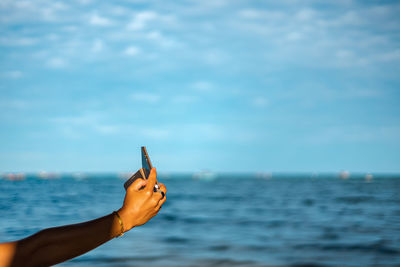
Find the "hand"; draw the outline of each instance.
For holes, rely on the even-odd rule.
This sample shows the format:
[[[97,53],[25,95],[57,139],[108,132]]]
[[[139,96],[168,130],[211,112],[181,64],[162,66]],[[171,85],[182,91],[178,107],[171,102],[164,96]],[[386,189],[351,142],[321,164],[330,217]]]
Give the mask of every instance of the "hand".
[[[148,180],[138,179],[128,187],[122,208],[117,211],[123,222],[126,231],[129,231],[131,228],[145,224],[148,221],[157,214],[166,200],[166,195],[167,190],[164,184],[160,183],[159,182],[160,190],[155,193],[153,189],[157,181],[157,176],[156,169],[152,167]],[[160,191],[164,192],[164,198],[162,193]]]

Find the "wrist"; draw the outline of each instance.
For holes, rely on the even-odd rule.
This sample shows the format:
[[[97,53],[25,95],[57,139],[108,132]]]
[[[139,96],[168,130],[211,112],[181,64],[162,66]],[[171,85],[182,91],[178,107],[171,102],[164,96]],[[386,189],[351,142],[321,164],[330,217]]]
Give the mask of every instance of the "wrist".
[[[134,226],[132,222],[131,221],[132,216],[130,216],[130,215],[127,210],[126,211],[123,207],[118,210],[117,211],[117,212],[119,215],[124,226],[124,231],[126,232],[133,228]]]
[[[119,214],[118,211],[114,211],[113,214],[116,218],[113,219],[116,219],[118,223],[117,222],[117,226],[119,223],[119,232],[117,232],[117,236],[115,237],[120,237],[124,235],[125,231],[124,223],[123,223],[122,219]]]

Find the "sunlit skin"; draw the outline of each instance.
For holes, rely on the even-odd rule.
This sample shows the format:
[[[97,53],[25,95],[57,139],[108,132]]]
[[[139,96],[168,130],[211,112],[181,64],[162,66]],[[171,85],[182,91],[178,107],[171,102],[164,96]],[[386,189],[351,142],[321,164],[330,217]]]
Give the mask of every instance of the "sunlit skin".
[[[0,266],[49,266],[65,261],[83,254],[120,235],[121,233],[121,226],[117,217],[113,212],[103,217],[93,220],[76,224],[45,229],[40,231],[33,235],[23,239],[16,241],[4,243],[0,243]],[[123,205],[118,211],[123,223],[125,232],[133,228],[144,224],[157,214],[167,199],[161,192],[154,192],[153,189],[157,181],[157,174],[154,167],[150,173],[148,180],[138,179],[127,189]],[[167,190],[164,184],[159,183],[160,189],[166,195]]]

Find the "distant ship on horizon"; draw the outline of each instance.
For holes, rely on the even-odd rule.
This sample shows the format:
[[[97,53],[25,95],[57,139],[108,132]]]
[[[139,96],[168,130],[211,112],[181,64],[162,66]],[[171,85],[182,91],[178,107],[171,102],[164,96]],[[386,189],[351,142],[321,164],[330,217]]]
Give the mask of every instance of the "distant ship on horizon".
[[[194,173],[192,177],[194,178],[192,179],[205,180],[213,180],[217,178],[217,174],[216,173],[209,170],[202,170],[202,171]]]

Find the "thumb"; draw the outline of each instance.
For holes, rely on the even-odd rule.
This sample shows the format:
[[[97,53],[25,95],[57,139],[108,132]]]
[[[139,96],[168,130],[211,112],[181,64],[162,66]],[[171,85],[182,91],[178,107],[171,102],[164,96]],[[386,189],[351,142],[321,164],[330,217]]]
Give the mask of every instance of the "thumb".
[[[148,183],[146,187],[147,190],[152,192],[157,181],[157,175],[156,168],[153,167],[151,170],[147,180]]]

